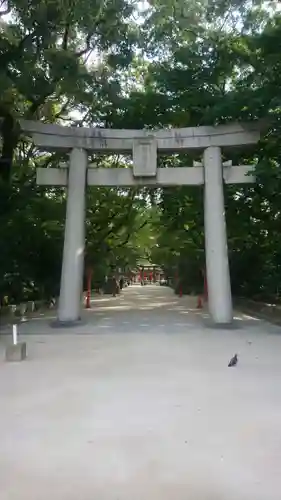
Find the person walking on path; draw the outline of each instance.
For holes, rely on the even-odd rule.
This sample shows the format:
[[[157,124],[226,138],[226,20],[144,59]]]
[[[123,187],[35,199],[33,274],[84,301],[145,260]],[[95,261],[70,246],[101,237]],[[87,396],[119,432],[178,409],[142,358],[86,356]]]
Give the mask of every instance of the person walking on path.
[[[124,279],[122,275],[119,281],[120,290],[124,289],[123,288],[124,283]]]
[[[112,280],[112,293],[113,297],[116,297],[116,295],[118,292],[118,282],[116,277],[114,276]]]

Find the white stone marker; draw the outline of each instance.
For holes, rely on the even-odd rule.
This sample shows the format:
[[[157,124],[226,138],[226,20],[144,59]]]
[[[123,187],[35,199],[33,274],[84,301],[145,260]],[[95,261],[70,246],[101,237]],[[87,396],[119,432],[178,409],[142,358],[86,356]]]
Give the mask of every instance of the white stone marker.
[[[80,319],[81,299],[83,272],[85,237],[85,193],[87,166],[88,160],[86,151],[82,149],[73,149],[70,154],[70,162],[68,180],[68,188],[64,243],[60,293],[58,312],[58,322],[67,325],[74,323]]]
[[[204,206],[205,243],[209,309],[211,317],[214,323],[219,324],[231,324],[233,317],[228,255],[227,238],[225,216],[221,151],[220,147],[213,146],[205,149],[204,154],[205,187]]]
[[[6,361],[11,362],[17,362],[25,360],[27,356],[27,349],[26,342],[18,342],[18,335],[17,324],[13,324],[12,327],[12,344],[11,344],[6,347],[5,356]]]
[[[17,325],[15,324],[13,324],[12,329],[13,341],[13,345],[17,345],[18,341],[17,330]]]
[[[17,325],[13,325],[13,345],[17,345],[18,341],[18,329]]]

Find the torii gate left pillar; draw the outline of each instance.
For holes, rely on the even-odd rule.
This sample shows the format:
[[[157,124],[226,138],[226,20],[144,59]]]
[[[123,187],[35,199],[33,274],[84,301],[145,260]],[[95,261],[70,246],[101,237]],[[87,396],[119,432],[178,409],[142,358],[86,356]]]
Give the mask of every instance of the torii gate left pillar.
[[[84,252],[85,240],[85,193],[88,159],[86,150],[76,148],[71,150],[70,157],[67,190],[68,190],[65,229],[60,290],[58,313],[58,322],[65,326],[73,324],[80,319],[81,299],[83,280]]]

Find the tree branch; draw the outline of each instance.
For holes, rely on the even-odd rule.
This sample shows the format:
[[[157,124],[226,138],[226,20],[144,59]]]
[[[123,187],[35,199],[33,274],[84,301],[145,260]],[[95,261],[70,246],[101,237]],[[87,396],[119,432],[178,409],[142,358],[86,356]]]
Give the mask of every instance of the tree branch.
[[[111,227],[106,233],[105,232],[95,246],[96,248],[100,247],[100,246],[105,239],[109,237],[110,234],[115,234],[121,229],[124,224],[124,216],[119,223],[117,223],[115,227]],[[128,220],[128,218],[132,210],[133,203],[133,199],[132,202],[128,208],[127,211],[127,215],[126,220]],[[117,217],[118,213],[115,213],[111,218],[109,224],[114,219]]]
[[[103,0],[99,8],[99,10],[96,17],[94,21],[94,24],[95,28],[89,33],[88,34],[86,38],[86,47],[77,53],[76,52],[76,57],[80,57],[84,55],[91,49],[90,45],[91,43],[91,39],[95,33],[97,24],[101,21],[103,11],[105,4],[105,0]]]
[[[55,117],[55,119],[61,118],[61,116],[67,109],[67,108],[69,105],[71,101],[71,99],[68,99],[62,106],[60,110],[60,111],[57,112],[54,117]],[[69,120],[69,118],[66,119]]]
[[[91,48],[91,40],[95,32],[95,30],[93,30],[87,35],[86,40],[86,47],[83,49],[75,53],[76,58],[77,57],[80,57],[86,54]]]
[[[66,51],[68,48],[68,40],[70,28],[70,24],[68,22],[65,27],[65,29],[63,37],[62,45],[62,49]]]
[[[5,15],[9,14],[11,10],[11,7],[8,0],[7,4],[7,8],[4,10],[0,10],[0,17]],[[2,5],[6,3],[5,0],[2,0],[1,3],[1,8],[2,6]]]
[[[131,234],[131,232],[128,232],[128,233],[124,241],[121,243],[117,245],[116,244],[116,248],[118,248],[122,247],[127,244],[130,238]],[[137,232],[143,228],[147,223],[148,225],[148,220],[145,220],[147,221],[143,221],[145,222],[141,224],[135,232]]]
[[[0,62],[1,72],[6,71],[6,68],[11,61],[13,61],[16,56],[19,57],[21,56],[26,45],[28,41],[33,41],[34,38],[40,34],[40,31],[41,27],[37,26],[33,31],[25,36],[18,44],[19,45],[11,45],[9,49],[4,52],[0,57]]]
[[[75,123],[77,126],[78,127],[83,127],[85,121],[89,116],[91,114],[91,110],[90,108],[80,120],[75,121]]]
[[[14,152],[17,145],[20,134],[20,131],[17,125],[16,121],[10,112],[5,110],[0,110],[0,113],[3,118],[1,125],[2,145],[2,152],[0,160],[0,178],[6,183],[10,182]]]
[[[56,88],[56,86],[59,82],[61,78],[57,78],[52,81],[54,82],[50,82],[51,88],[49,91],[42,95],[37,99],[34,99],[31,104],[27,112],[27,118],[32,117],[39,107],[43,105],[48,97],[55,92]]]

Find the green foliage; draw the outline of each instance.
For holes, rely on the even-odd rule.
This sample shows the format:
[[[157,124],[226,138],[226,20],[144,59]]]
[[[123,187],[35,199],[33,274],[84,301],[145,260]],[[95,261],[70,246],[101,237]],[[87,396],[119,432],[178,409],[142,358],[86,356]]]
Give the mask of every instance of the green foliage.
[[[0,269],[1,280],[0,297],[8,295],[10,300],[18,301],[24,298],[49,297],[57,293],[60,273],[63,237],[63,219],[65,204],[59,195],[48,198],[43,190],[35,187],[34,179],[25,179],[25,183],[15,180],[10,187],[1,185],[1,193],[6,200],[6,205],[0,217],[1,230],[0,249]]]
[[[275,299],[280,295],[280,253],[281,243],[279,227],[280,223],[280,90],[281,86],[280,27],[281,19],[279,14],[272,17],[264,2],[247,2],[223,1],[203,6],[197,30],[194,23],[189,23],[189,32],[178,29],[178,24],[170,24],[168,37],[170,42],[165,53],[159,52],[160,57],[151,63],[145,84],[143,111],[144,120],[146,124],[154,93],[155,105],[151,124],[160,123],[165,126],[191,126],[222,123],[228,121],[270,118],[265,135],[255,151],[238,153],[231,158],[236,163],[255,163],[257,172],[257,182],[255,186],[239,188],[235,187],[225,189],[229,248],[233,293]],[[178,272],[186,285],[185,289],[196,289],[203,281],[200,271],[204,264],[204,252],[203,203],[202,196],[189,187],[175,190],[163,190],[160,202],[162,231],[158,241],[157,256],[165,266],[168,274],[173,276]],[[161,32],[163,21],[151,27],[156,39],[166,41],[165,34]],[[179,166],[178,158],[174,156],[169,165]]]
[[[269,119],[262,140],[256,149],[234,153],[231,159],[235,162],[256,164],[257,183],[250,187],[226,187],[225,194],[233,293],[275,298],[280,294],[281,268],[280,214],[281,100],[281,11],[274,12],[275,2],[236,0],[154,0],[149,3],[147,10],[139,15],[139,2],[96,0],[46,0],[10,0],[10,19],[0,23],[0,114],[1,126],[0,191],[1,257],[0,261],[1,295],[9,295],[14,301],[33,294],[44,296],[57,293],[61,261],[65,206],[65,192],[59,189],[38,189],[35,184],[35,166],[56,165],[67,158],[64,154],[39,155],[28,139],[20,136],[18,120],[23,117],[78,126],[93,126],[123,128],[183,127],[223,123],[236,120]],[[113,268],[133,268],[140,258],[162,265],[172,277],[178,271],[183,278],[187,290],[201,288],[204,256],[203,191],[199,188],[185,187],[176,189],[140,190],[92,188],[88,190],[86,266],[92,267],[98,282]],[[186,155],[160,157],[159,166],[191,166],[194,158]],[[94,155],[91,160],[107,168],[128,166],[128,158],[113,156],[100,158]]]

